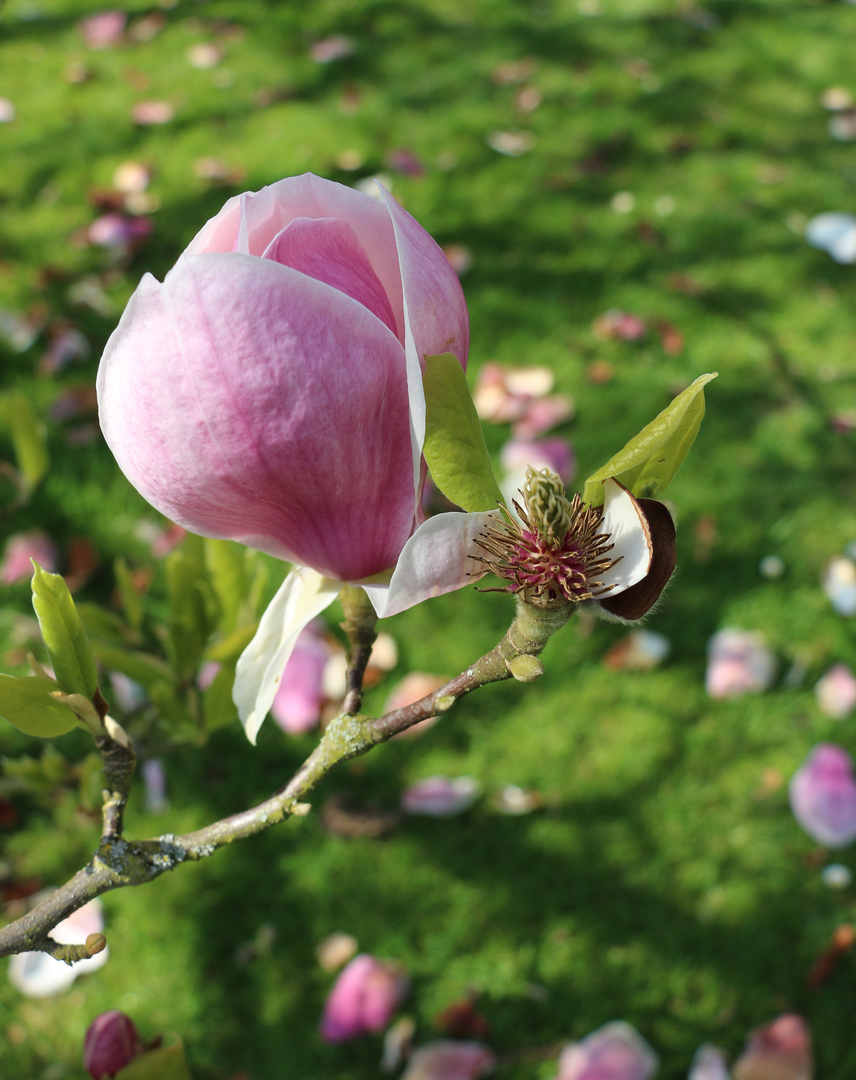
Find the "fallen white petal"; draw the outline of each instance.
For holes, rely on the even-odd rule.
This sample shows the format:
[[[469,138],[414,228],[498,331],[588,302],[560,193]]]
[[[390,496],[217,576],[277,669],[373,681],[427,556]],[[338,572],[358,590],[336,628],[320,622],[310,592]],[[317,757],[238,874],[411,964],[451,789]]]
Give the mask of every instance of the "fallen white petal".
[[[306,567],[295,566],[285,580],[262,617],[256,634],[238,661],[233,692],[233,699],[250,742],[255,745],[258,732],[273,702],[288,659],[301,630],[332,603],[342,586]]]

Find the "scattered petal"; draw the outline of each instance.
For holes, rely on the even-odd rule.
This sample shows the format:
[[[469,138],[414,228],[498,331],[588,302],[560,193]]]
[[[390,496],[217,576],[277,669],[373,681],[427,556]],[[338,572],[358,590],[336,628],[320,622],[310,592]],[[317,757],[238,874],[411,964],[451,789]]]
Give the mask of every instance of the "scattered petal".
[[[331,654],[330,648],[325,640],[318,624],[312,623],[300,633],[286,665],[270,711],[278,726],[288,734],[297,735],[311,730],[318,725],[325,698],[323,682],[325,668]]]
[[[405,1016],[393,1023],[385,1035],[381,1063],[381,1070],[385,1072],[395,1072],[409,1054],[416,1028],[416,1024],[412,1017]]]
[[[775,658],[768,648],[763,635],[757,632],[726,628],[714,635],[708,646],[708,663],[706,675],[706,691],[714,698],[728,698],[740,696],[745,693],[765,691],[771,684],[776,672]]]
[[[0,567],[0,584],[11,585],[17,582],[31,579],[34,571],[31,559],[36,561],[46,572],[52,573],[56,572],[58,561],[58,552],[55,544],[47,534],[37,530],[12,535],[6,542]]]
[[[327,799],[321,810],[321,820],[325,829],[333,835],[348,839],[368,837],[374,839],[389,833],[398,825],[401,815],[397,809],[392,810],[385,808],[377,801],[362,803],[339,793]]]
[[[823,590],[837,612],[842,615],[848,617],[856,614],[856,564],[851,558],[844,556],[836,556],[826,565],[821,580]]]
[[[821,871],[821,881],[827,887],[834,890],[842,890],[847,888],[851,885],[853,877],[851,870],[847,867],[841,864],[834,863],[827,866]]]
[[[814,746],[806,761],[795,773],[791,781],[789,790],[791,807],[798,823],[811,838],[828,848],[844,848],[856,838],[856,783],[854,779],[852,758],[846,750],[834,744],[825,743]]]
[[[355,53],[355,47],[351,38],[342,34],[334,34],[315,43],[309,49],[310,58],[316,63],[325,64],[348,58]]]
[[[443,251],[456,274],[461,277],[467,273],[474,266],[474,257],[470,248],[462,244],[449,244],[443,246]]]
[[[516,439],[534,439],[572,418],[574,414],[574,403],[570,397],[563,395],[550,395],[552,396],[530,402],[521,417],[512,423],[512,433]]]
[[[815,692],[819,708],[824,715],[840,720],[848,716],[856,705],[856,681],[850,668],[846,664],[838,663],[833,665],[815,685]]]
[[[115,189],[125,195],[145,192],[151,180],[151,170],[142,162],[130,160],[125,162],[118,166],[113,175],[112,182]]]
[[[731,1080],[727,1065],[726,1053],[719,1048],[709,1044],[702,1044],[695,1053],[687,1080]]]
[[[512,439],[505,443],[501,449],[500,458],[501,467],[507,473],[524,470],[529,466],[538,469],[547,467],[559,475],[567,487],[576,476],[576,462],[573,448],[568,440],[559,435],[535,440]]]
[[[856,217],[847,213],[829,212],[812,217],[805,226],[805,238],[810,245],[824,251],[840,264],[851,264],[856,262]]]
[[[645,629],[633,630],[610,648],[604,658],[604,665],[608,668],[615,670],[648,671],[655,669],[667,656],[671,647],[668,639],[662,635]]]
[[[502,788],[494,801],[494,807],[500,813],[511,816],[521,816],[532,812],[540,808],[543,803],[542,795],[535,790],[525,789],[515,784],[509,784]]]
[[[67,323],[60,323],[51,327],[48,348],[39,360],[38,369],[40,374],[53,375],[63,370],[75,360],[82,360],[89,356],[91,349],[89,341],[81,331]]]
[[[471,807],[481,794],[481,783],[470,775],[453,778],[438,775],[426,778],[411,785],[403,792],[401,802],[402,808],[406,813],[436,817],[449,817],[458,815]]]
[[[847,142],[856,141],[856,110],[850,109],[839,112],[828,121],[828,131],[831,137],[839,141],[845,141]]]
[[[160,100],[138,102],[132,109],[131,114],[135,123],[141,126],[150,126],[167,124],[173,119],[174,109],[169,102]]]
[[[622,1020],[608,1023],[579,1042],[568,1044],[559,1057],[559,1071],[555,1080],[646,1080],[653,1075],[658,1065],[658,1058],[650,1046],[632,1026]]]
[[[782,576],[786,568],[784,561],[779,555],[769,555],[762,558],[759,564],[759,571],[762,576],[768,579],[776,579]]]
[[[8,123],[15,119],[16,112],[14,106],[7,98],[0,98],[0,123]]]
[[[846,88],[839,86],[833,86],[828,88],[824,92],[821,99],[821,103],[825,109],[836,112],[851,109],[854,104],[852,95]]]
[[[639,341],[647,334],[647,323],[637,315],[617,309],[611,309],[604,314],[595,319],[592,327],[596,336],[602,340]]]
[[[356,938],[347,933],[339,932],[330,935],[317,945],[316,954],[321,968],[328,973],[338,971],[356,955],[358,950],[358,943]]]
[[[122,12],[113,10],[99,13],[84,19],[77,24],[77,28],[82,35],[87,46],[94,50],[106,49],[118,44],[122,41],[127,20],[127,15]]]
[[[512,157],[519,157],[531,151],[535,145],[535,138],[531,133],[524,131],[494,131],[488,135],[486,141],[489,147],[502,155]]]
[[[412,1054],[408,1067],[400,1080],[476,1080],[493,1070],[496,1064],[496,1057],[489,1048],[481,1044],[473,1042],[446,1040],[438,1040],[419,1048]]]
[[[415,671],[408,674],[393,688],[384,706],[384,714],[400,708],[404,708],[439,690],[447,681],[446,676]],[[406,738],[425,732],[439,721],[439,716],[432,716],[416,724],[395,736],[397,738]]]
[[[381,960],[367,954],[360,954],[348,963],[337,979],[326,1002],[320,1028],[322,1038],[329,1043],[338,1043],[369,1033],[377,1033],[385,1028],[408,991],[409,981],[401,964],[391,960]]]
[[[810,1032],[806,1020],[795,1014],[784,1014],[770,1023],[755,1030],[749,1035],[745,1049],[732,1070],[733,1080],[811,1080],[813,1069],[813,1061]]]
[[[851,924],[838,924],[833,934],[830,944],[816,959],[808,975],[807,981],[810,988],[815,989],[826,983],[835,973],[840,961],[852,948],[856,939],[856,928]]]
[[[193,67],[199,70],[210,70],[218,66],[225,55],[225,51],[221,45],[209,42],[197,42],[189,47],[186,53],[187,62]]]
[[[387,156],[386,163],[387,167],[393,171],[412,178],[417,178],[424,175],[426,170],[422,162],[413,152],[402,148],[390,152]]]
[[[129,251],[148,237],[152,230],[152,222],[146,217],[130,217],[115,213],[108,213],[96,219],[87,229],[87,237],[90,243],[96,246],[122,251]]]
[[[167,795],[166,776],[162,761],[157,758],[150,758],[143,761],[142,766],[142,775],[145,791],[145,807],[147,812],[158,815],[166,813],[169,808],[169,801]]]

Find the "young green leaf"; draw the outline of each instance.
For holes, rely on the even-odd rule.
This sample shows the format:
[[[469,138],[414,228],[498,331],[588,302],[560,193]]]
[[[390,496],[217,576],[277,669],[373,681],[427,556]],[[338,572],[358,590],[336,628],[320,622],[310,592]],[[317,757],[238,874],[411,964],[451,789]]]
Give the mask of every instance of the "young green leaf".
[[[27,491],[32,491],[47,472],[49,465],[46,434],[44,424],[38,420],[27,397],[18,390],[0,395],[0,427],[8,431],[13,447],[18,469],[25,482]]]
[[[698,433],[705,409],[704,386],[717,376],[717,372],[700,376],[602,468],[588,478],[584,486],[583,499],[590,506],[602,505],[604,499],[603,480],[612,477],[629,489],[637,498],[649,498],[661,495],[673,478]]]
[[[79,693],[91,699],[97,687],[97,677],[95,659],[90,642],[65,581],[59,574],[46,573],[34,562],[35,570],[32,581],[33,605],[59,688],[67,693]]]
[[[487,511],[495,508],[502,496],[495,479],[481,427],[466,380],[465,374],[458,360],[451,353],[427,358],[423,383],[426,397],[427,414],[425,442],[423,452],[434,482],[444,495],[467,512]]]
[[[52,697],[57,685],[51,680],[39,677],[17,677],[0,673],[0,714],[14,726],[27,734],[43,738],[51,738],[64,734],[77,726],[83,726],[71,708]]]
[[[180,1041],[172,1045],[151,1050],[134,1059],[116,1074],[116,1080],[191,1080],[183,1045]]]

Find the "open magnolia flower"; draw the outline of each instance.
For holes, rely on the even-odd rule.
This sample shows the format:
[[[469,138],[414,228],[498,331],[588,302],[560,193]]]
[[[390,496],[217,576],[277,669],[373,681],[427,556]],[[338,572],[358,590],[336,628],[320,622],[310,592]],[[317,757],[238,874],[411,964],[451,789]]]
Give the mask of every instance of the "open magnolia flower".
[[[662,503],[649,499],[638,499],[613,478],[605,479],[603,508],[588,507],[578,493],[568,500],[560,477],[549,469],[529,469],[522,493],[526,509],[514,502],[517,519],[508,514],[501,520],[494,518],[477,540],[482,567],[508,582],[504,590],[517,594],[528,603],[548,609],[579,602],[594,602],[608,615],[621,620],[638,620],[651,609],[669,580],[676,564],[675,529],[670,513]]]

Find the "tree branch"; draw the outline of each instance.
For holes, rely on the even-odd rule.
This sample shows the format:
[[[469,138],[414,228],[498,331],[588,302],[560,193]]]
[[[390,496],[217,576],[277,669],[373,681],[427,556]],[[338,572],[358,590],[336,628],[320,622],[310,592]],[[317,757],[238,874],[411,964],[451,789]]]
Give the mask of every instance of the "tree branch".
[[[546,612],[518,601],[516,616],[508,632],[496,647],[434,693],[377,719],[343,713],[329,722],[317,747],[285,786],[258,805],[184,835],[165,834],[149,840],[127,841],[118,834],[133,765],[126,754],[111,757],[119,743],[111,739],[110,753],[105,753],[105,769],[110,787],[116,787],[116,803],[105,800],[104,835],[91,860],[64,885],[22,918],[0,929],[0,957],[27,951],[45,951],[69,963],[93,954],[91,946],[61,946],[49,936],[51,929],[89,901],[113,889],[147,883],[185,862],[202,860],[224,845],[256,834],[293,816],[303,816],[311,809],[302,799],[339,763],[360,755],[424,719],[447,712],[457,700],[481,686],[513,677],[529,681],[540,672],[540,663],[533,659],[541,652],[550,636],[571,616],[573,606]]]

